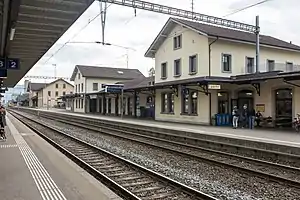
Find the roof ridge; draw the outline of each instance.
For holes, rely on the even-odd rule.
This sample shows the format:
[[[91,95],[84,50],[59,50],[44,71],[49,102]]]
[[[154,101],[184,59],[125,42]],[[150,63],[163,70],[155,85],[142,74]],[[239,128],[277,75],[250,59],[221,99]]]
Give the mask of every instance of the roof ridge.
[[[179,18],[171,17],[171,19],[184,21],[189,22],[195,23],[203,25],[212,26],[210,27],[215,27],[219,28],[224,29],[232,30],[244,33],[251,33],[251,32],[240,30],[233,28],[228,27],[224,27],[220,25],[212,24],[208,24],[204,22],[199,21],[195,21],[188,19],[183,19]],[[205,32],[204,30],[203,32]],[[261,35],[263,35],[262,33]]]
[[[106,66],[99,66],[85,65],[75,65],[78,67],[86,67],[101,68],[107,68],[112,69],[127,70],[137,70],[139,69],[125,68],[118,68]]]

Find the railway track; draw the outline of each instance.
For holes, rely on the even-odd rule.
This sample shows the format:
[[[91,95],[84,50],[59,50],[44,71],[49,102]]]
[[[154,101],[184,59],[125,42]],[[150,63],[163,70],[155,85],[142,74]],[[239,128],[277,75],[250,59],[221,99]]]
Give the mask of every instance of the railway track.
[[[265,161],[256,159],[250,157],[246,157],[228,153],[204,148],[197,146],[172,141],[165,139],[161,139],[161,137],[155,137],[144,134],[137,133],[131,130],[115,128],[91,120],[81,119],[77,119],[70,116],[67,120],[61,116],[57,115],[52,115],[48,113],[44,113],[40,116],[50,119],[93,131],[115,136],[121,138],[153,146],[188,156],[193,156],[194,158],[201,159],[207,162],[237,169],[242,170],[243,172],[278,182],[282,182],[291,186],[300,188],[300,168]]]
[[[191,200],[216,200],[215,198],[182,184],[134,163],[95,146],[87,143],[79,139],[66,134],[65,133],[50,126],[48,126],[17,112],[9,112],[15,117],[42,137],[90,173],[99,180],[101,181],[123,198],[133,200],[151,200],[157,199],[166,200],[170,199]]]
[[[129,132],[138,133],[156,138],[168,140],[200,147],[207,149],[239,155],[245,157],[250,157],[256,159],[274,163],[292,166],[300,169],[300,153],[298,148],[288,147],[288,148],[284,146],[278,147],[280,149],[275,150],[264,149],[262,145],[268,146],[266,148],[272,149],[272,144],[256,143],[249,146],[243,145],[243,141],[239,141],[239,144],[231,143],[224,138],[220,138],[216,136],[205,136],[207,135],[186,132],[182,132],[174,130],[167,130],[169,129],[160,130],[163,128],[148,127],[123,123],[116,123],[108,120],[104,120],[89,118],[83,118],[78,116],[74,116],[61,113],[55,113],[39,111],[40,115],[47,116],[53,116],[65,119],[67,115],[69,119],[73,119],[87,121],[91,124],[99,125],[116,129],[121,130],[126,130]],[[25,112],[37,115],[38,112],[35,110],[30,110],[24,109]]]

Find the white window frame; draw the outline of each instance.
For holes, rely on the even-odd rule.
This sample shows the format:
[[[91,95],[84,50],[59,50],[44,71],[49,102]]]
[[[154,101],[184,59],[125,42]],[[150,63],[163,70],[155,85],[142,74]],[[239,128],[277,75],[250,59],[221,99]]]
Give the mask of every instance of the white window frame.
[[[291,62],[287,61],[286,64],[286,71],[288,72],[292,72],[294,67],[293,62]],[[289,69],[290,65],[292,67],[291,70]]]
[[[232,55],[228,53],[222,53],[221,56],[221,69],[223,73],[231,73],[232,71]],[[223,60],[224,56],[229,56],[230,60],[229,61],[229,71],[224,70],[224,64]]]
[[[275,71],[275,60],[267,59],[267,70],[268,72]],[[270,65],[271,61],[274,65],[273,64],[273,69],[270,70]]]
[[[254,57],[250,57],[246,56],[245,59],[245,71],[247,74],[251,74],[255,72],[255,58]],[[253,72],[249,72],[248,69],[249,69],[248,66],[248,60],[251,59],[253,60],[252,71]]]
[[[197,74],[198,68],[198,54],[194,54],[196,55],[189,56],[189,74],[192,75]],[[192,71],[192,60],[194,57],[195,61],[194,71]]]
[[[182,48],[182,34],[178,35],[177,35],[173,37],[173,46],[174,50],[176,50]]]
[[[161,64],[161,79],[165,79],[169,76],[167,74],[168,72],[168,68],[167,70],[168,66],[168,64],[169,63],[165,62]],[[164,72],[163,68],[165,68],[165,77],[163,74],[163,70]]]
[[[181,62],[181,58],[179,59],[174,60],[174,77],[180,77],[182,73],[182,71],[181,73],[182,69],[181,64],[182,66]],[[178,73],[176,73],[177,71],[177,64],[175,63],[179,62],[178,71]]]

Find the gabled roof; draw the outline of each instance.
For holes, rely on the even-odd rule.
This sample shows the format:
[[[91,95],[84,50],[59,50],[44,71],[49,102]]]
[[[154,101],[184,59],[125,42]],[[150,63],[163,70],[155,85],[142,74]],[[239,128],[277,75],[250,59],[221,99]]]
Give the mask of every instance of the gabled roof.
[[[39,91],[46,87],[59,81],[61,81],[65,82],[65,83],[70,85],[73,86],[72,84],[68,82],[63,79],[58,79],[56,80],[55,80],[49,83],[35,83],[29,82],[29,84],[27,91],[29,92],[28,90],[35,91]]]
[[[256,40],[256,35],[253,33],[240,31],[232,29],[215,26],[192,21],[175,18],[169,18],[169,19],[164,26],[149,48],[145,54],[146,57],[154,57],[155,52],[157,51],[160,46],[164,41],[166,37],[165,36],[169,34],[175,26],[179,24],[197,32],[203,35],[210,37],[216,37],[220,39],[229,40],[240,42],[246,42],[255,44]],[[293,50],[300,51],[300,46],[295,45],[273,37],[265,35],[260,35],[260,45],[266,45],[272,47],[276,47],[283,48],[289,50]]]
[[[154,82],[155,78],[156,77],[142,77],[144,78],[140,78],[129,81],[124,82],[124,90],[136,89],[141,88],[149,87],[154,86],[148,83],[153,82]]]
[[[29,86],[29,90],[34,91],[38,91],[44,88],[44,86],[45,88],[47,84],[45,83],[31,83],[30,81]]]
[[[79,70],[83,77],[98,78],[118,79],[129,80],[141,77],[145,77],[144,76],[138,69],[136,69],[116,68],[108,67],[88,66],[82,65],[76,65],[72,75],[71,77],[71,81],[74,81],[77,73],[78,71]]]
[[[62,81],[71,86],[74,87],[73,85],[62,78],[58,78],[60,79],[57,79],[49,83],[47,83],[47,86],[55,83],[59,81]]]

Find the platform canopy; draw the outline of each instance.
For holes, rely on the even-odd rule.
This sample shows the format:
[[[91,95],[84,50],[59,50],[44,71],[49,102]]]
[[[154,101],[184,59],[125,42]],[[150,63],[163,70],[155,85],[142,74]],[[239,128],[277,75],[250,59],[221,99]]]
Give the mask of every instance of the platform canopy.
[[[19,58],[20,60],[20,70],[8,70],[8,79],[4,81],[4,85],[8,87],[13,87],[34,65],[49,49],[82,14],[91,4],[95,0],[0,0],[0,20],[1,24],[0,29],[0,57]]]

